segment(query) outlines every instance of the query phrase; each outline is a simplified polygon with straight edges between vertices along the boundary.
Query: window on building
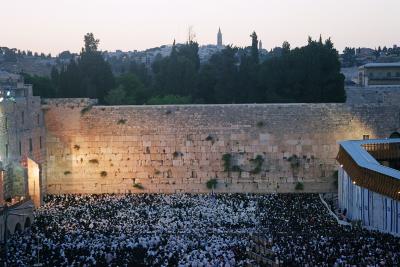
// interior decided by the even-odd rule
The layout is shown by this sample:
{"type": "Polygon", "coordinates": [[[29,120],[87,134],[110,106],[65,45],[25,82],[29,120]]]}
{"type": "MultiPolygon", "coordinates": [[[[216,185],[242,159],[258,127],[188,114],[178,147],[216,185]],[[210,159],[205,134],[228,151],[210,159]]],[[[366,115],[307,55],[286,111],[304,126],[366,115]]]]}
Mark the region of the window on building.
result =
{"type": "Polygon", "coordinates": [[[19,155],[22,156],[22,144],[20,140],[19,143],[19,155]]]}
{"type": "Polygon", "coordinates": [[[42,148],[42,138],[40,135],[39,140],[39,146],[41,150],[42,148]]]}
{"type": "Polygon", "coordinates": [[[369,135],[363,135],[363,140],[369,140],[369,135]]]}
{"type": "Polygon", "coordinates": [[[21,115],[21,119],[23,125],[24,123],[24,111],[22,111],[21,115]]]}
{"type": "Polygon", "coordinates": [[[369,73],[369,77],[371,80],[374,76],[372,72],[369,73]]]}
{"type": "Polygon", "coordinates": [[[37,114],[37,124],[40,125],[40,114],[37,114]]]}
{"type": "Polygon", "coordinates": [[[391,72],[387,72],[387,74],[386,74],[389,79],[392,75],[391,72]]]}
{"type": "Polygon", "coordinates": [[[33,151],[33,147],[32,138],[29,138],[29,151],[32,152],[33,151]]]}
{"type": "Polygon", "coordinates": [[[400,77],[400,72],[396,72],[396,77],[400,77]]]}
{"type": "Polygon", "coordinates": [[[7,159],[8,157],[8,144],[6,144],[5,147],[5,155],[7,159]]]}
{"type": "Polygon", "coordinates": [[[8,127],[8,119],[9,118],[5,117],[5,128],[7,131],[8,127]]]}

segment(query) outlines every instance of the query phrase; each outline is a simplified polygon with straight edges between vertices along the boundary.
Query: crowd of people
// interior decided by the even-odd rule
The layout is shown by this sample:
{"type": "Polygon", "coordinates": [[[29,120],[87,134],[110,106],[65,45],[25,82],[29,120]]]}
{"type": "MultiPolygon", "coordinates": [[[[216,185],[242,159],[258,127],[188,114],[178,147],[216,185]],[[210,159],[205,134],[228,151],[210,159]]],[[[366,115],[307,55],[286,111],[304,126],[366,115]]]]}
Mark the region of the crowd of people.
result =
{"type": "Polygon", "coordinates": [[[260,210],[264,211],[261,223],[265,229],[263,233],[265,237],[273,241],[272,249],[284,266],[324,266],[400,266],[400,238],[375,231],[369,231],[362,228],[339,225],[335,219],[331,217],[317,195],[311,194],[283,194],[283,195],[267,197],[267,201],[263,200],[259,202],[260,210]]]}
{"type": "Polygon", "coordinates": [[[120,195],[108,194],[106,195],[73,195],[47,196],[45,200],[46,204],[35,212],[35,221],[30,230],[13,236],[8,243],[8,262],[10,266],[31,266],[38,262],[45,266],[220,266],[255,266],[256,262],[246,253],[251,247],[250,234],[264,237],[271,241],[272,260],[284,266],[400,266],[400,239],[390,235],[361,229],[341,226],[330,216],[316,194],[274,194],[264,195],[242,194],[195,195],[183,194],[136,194],[120,195]]]}

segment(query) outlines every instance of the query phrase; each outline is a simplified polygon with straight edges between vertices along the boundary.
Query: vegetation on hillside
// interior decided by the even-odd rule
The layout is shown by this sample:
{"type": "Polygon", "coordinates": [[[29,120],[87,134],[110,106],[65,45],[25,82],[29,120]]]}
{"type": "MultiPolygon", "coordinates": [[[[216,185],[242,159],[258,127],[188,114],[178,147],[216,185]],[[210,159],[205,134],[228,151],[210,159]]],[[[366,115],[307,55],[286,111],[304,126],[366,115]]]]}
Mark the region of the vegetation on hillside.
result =
{"type": "Polygon", "coordinates": [[[345,102],[344,78],[340,71],[340,64],[338,54],[330,39],[316,41],[309,38],[307,46],[291,49],[289,42],[284,42],[279,53],[273,53],[267,60],[260,62],[257,35],[254,31],[251,37],[251,46],[246,48],[240,48],[229,46],[212,56],[208,62],[200,64],[198,52],[199,47],[197,43],[191,40],[184,45],[178,47],[174,44],[170,55],[164,58],[158,57],[150,68],[135,62],[131,62],[130,67],[118,77],[114,77],[110,65],[103,57],[98,49],[99,41],[90,32],[84,37],[85,45],[78,60],[72,60],[60,70],[53,69],[50,78],[25,75],[26,81],[34,85],[34,93],[43,97],[83,97],[98,98],[101,103],[114,105],[125,104],[175,104],[198,103],[263,103],[286,102],[345,102]]]}

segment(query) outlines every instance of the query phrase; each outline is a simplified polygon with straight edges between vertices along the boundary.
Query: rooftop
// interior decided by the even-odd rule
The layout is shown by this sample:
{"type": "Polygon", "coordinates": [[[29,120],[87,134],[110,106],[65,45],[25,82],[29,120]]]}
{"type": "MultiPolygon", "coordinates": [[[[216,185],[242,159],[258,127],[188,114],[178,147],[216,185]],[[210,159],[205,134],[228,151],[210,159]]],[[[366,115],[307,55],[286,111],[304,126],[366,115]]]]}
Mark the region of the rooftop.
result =
{"type": "Polygon", "coordinates": [[[365,68],[391,68],[396,67],[400,68],[400,62],[397,62],[393,63],[369,63],[364,65],[360,67],[360,69],[365,68]]]}

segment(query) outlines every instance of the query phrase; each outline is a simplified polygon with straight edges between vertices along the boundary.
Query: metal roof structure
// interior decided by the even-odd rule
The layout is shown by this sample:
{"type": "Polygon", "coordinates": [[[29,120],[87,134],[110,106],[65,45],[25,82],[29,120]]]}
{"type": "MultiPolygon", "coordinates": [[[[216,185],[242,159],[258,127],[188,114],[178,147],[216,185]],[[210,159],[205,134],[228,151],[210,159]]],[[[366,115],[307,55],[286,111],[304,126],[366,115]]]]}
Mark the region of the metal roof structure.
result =
{"type": "Polygon", "coordinates": [[[400,138],[394,139],[382,139],[360,140],[352,140],[339,142],[340,147],[337,159],[344,169],[350,176],[354,183],[378,193],[400,200],[400,171],[383,165],[378,162],[378,160],[400,159],[400,138]]]}
{"type": "Polygon", "coordinates": [[[362,146],[370,144],[391,144],[398,143],[400,146],[400,139],[374,139],[370,140],[346,141],[340,142],[340,144],[349,154],[356,162],[359,166],[364,168],[384,174],[400,180],[400,171],[382,165],[362,146]]]}

